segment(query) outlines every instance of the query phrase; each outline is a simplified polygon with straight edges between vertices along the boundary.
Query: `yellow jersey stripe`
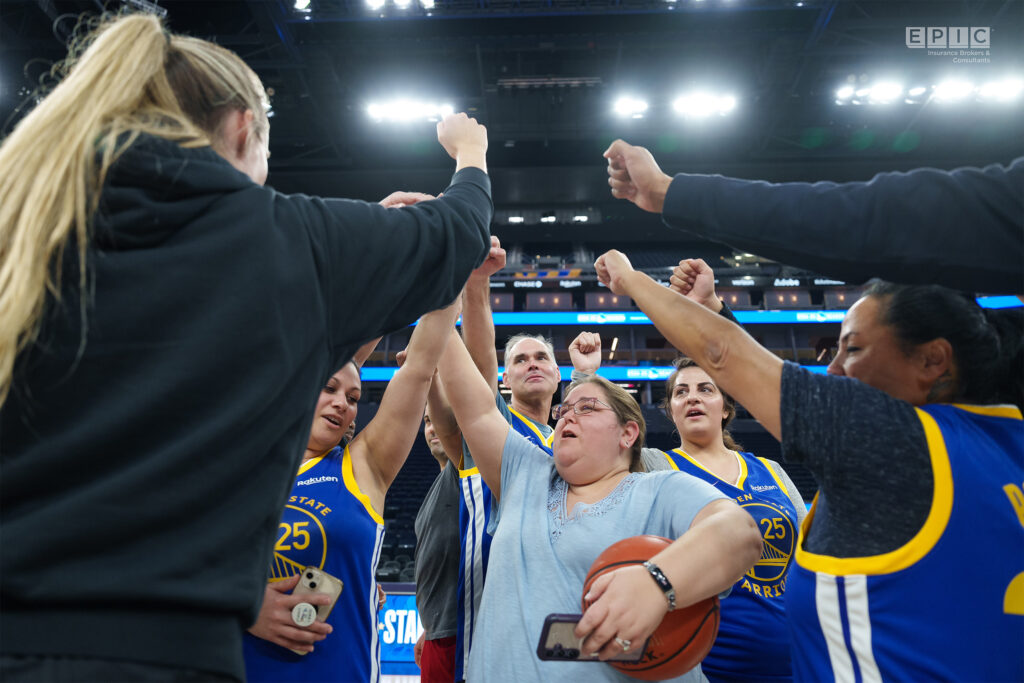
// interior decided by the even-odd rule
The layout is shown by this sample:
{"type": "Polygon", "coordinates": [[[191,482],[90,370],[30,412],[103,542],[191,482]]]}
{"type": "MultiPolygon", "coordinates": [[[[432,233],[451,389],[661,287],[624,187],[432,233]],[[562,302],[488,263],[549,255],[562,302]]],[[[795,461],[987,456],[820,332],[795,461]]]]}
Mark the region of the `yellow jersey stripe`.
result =
{"type": "Polygon", "coordinates": [[[383,525],[384,521],[378,512],[374,510],[368,496],[361,491],[355,479],[348,445],[344,449],[342,468],[344,484],[350,493],[364,506],[371,518],[379,524],[383,525]]]}
{"type": "Polygon", "coordinates": [[[511,406],[507,406],[510,412],[525,423],[528,428],[548,447],[551,448],[553,441],[553,432],[546,437],[533,422],[515,410],[511,406]]]}
{"type": "Polygon", "coordinates": [[[745,460],[736,451],[732,451],[737,460],[740,472],[736,483],[729,482],[710,470],[697,460],[688,454],[680,448],[677,448],[672,451],[690,462],[697,467],[718,479],[728,484],[736,487],[742,490],[746,478],[748,474],[748,469],[745,460]]]}
{"type": "Polygon", "coordinates": [[[953,495],[953,483],[949,458],[941,431],[933,417],[921,409],[915,409],[924,429],[931,458],[934,483],[932,505],[925,523],[915,536],[903,546],[887,553],[873,556],[844,558],[837,558],[811,553],[803,549],[802,545],[810,528],[816,510],[819,493],[815,495],[814,502],[803,523],[796,558],[799,565],[811,571],[840,575],[862,574],[869,575],[893,573],[907,568],[919,561],[932,549],[944,533],[952,511],[953,495]]]}
{"type": "Polygon", "coordinates": [[[297,473],[299,475],[301,475],[316,465],[321,462],[326,453],[308,460],[304,461],[300,466],[297,473]]]}

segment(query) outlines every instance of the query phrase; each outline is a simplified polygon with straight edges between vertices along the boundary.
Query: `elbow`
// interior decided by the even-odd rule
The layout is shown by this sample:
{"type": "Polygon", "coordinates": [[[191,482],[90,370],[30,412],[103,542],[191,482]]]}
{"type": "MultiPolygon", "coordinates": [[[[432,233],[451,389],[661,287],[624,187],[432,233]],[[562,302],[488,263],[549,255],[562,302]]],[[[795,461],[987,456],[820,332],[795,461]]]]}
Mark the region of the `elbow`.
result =
{"type": "Polygon", "coordinates": [[[719,371],[723,370],[726,366],[727,359],[729,355],[728,350],[729,346],[726,340],[722,337],[717,335],[704,338],[703,351],[704,358],[701,364],[708,372],[719,371]]]}

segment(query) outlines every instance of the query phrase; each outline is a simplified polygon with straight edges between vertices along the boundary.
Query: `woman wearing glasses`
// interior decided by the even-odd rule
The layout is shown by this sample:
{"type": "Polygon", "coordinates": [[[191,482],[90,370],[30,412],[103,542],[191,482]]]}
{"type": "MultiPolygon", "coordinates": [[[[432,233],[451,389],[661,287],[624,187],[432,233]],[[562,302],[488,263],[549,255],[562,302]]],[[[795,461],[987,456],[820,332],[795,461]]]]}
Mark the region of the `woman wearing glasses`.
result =
{"type": "MultiPolygon", "coordinates": [[[[729,588],[760,557],[760,537],[751,517],[705,482],[678,472],[639,472],[640,451],[646,427],[638,405],[627,392],[599,377],[590,377],[570,386],[563,404],[554,407],[553,458],[515,433],[496,409],[489,388],[473,364],[463,344],[456,338],[450,342],[439,366],[443,383],[464,388],[449,396],[457,420],[484,479],[495,495],[490,529],[494,534],[491,564],[476,628],[466,680],[632,680],[610,667],[595,664],[539,661],[534,653],[546,614],[578,612],[586,573],[597,555],[613,542],[645,533],[677,539],[667,549],[651,558],[652,570],[639,565],[622,568],[597,579],[588,597],[593,603],[577,627],[584,655],[597,652],[603,660],[645,641],[669,609],[688,605],[729,588]],[[663,591],[653,574],[662,573],[671,586],[663,591]]],[[[699,666],[678,680],[702,680],[699,666]]]]}

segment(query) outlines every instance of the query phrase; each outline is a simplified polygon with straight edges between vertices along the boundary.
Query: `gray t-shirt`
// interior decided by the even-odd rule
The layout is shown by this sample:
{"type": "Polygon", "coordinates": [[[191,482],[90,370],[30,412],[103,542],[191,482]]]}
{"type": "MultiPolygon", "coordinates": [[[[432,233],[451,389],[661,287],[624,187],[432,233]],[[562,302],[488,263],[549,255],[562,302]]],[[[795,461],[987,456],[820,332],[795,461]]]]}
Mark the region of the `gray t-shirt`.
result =
{"type": "Polygon", "coordinates": [[[424,498],[414,523],[417,541],[415,555],[416,602],[427,641],[456,635],[457,620],[457,595],[460,551],[459,514],[460,487],[457,468],[449,462],[438,475],[424,498]]]}
{"type": "MultiPolygon", "coordinates": [[[[491,558],[467,673],[467,681],[635,681],[603,663],[574,663],[541,661],[535,653],[545,617],[551,613],[580,613],[584,578],[595,558],[608,546],[620,540],[645,533],[676,539],[688,530],[696,514],[711,501],[726,497],[704,481],[678,472],[630,473],[609,496],[594,504],[577,504],[571,512],[565,509],[567,485],[557,473],[553,459],[514,431],[510,431],[503,450],[501,501],[494,506],[490,526],[494,533],[491,558]]],[[[705,680],[698,667],[676,680],[691,682],[705,680]]]]}
{"type": "Polygon", "coordinates": [[[883,554],[906,544],[922,527],[931,506],[934,482],[924,429],[912,405],[851,378],[818,375],[787,362],[783,369],[781,385],[782,450],[784,461],[804,464],[817,479],[820,489],[814,520],[807,538],[801,542],[807,551],[837,557],[853,557],[883,554]]]}

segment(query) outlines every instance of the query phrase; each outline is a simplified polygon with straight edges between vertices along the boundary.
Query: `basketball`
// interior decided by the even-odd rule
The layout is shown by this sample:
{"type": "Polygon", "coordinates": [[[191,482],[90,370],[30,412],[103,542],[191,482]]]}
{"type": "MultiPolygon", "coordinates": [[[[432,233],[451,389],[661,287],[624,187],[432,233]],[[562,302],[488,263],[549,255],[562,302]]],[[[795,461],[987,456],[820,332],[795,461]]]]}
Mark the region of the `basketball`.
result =
{"type": "MultiPolygon", "coordinates": [[[[606,662],[616,669],[634,678],[655,681],[680,676],[700,663],[710,650],[717,635],[720,616],[719,601],[716,595],[689,606],[679,608],[667,613],[650,638],[641,659],[635,662],[606,662]]],[[[651,535],[641,535],[622,540],[610,546],[599,555],[590,568],[584,584],[583,595],[588,593],[594,580],[605,573],[625,566],[643,563],[671,544],[669,539],[651,535]]],[[[585,601],[581,601],[584,610],[590,605],[585,601]]]]}

